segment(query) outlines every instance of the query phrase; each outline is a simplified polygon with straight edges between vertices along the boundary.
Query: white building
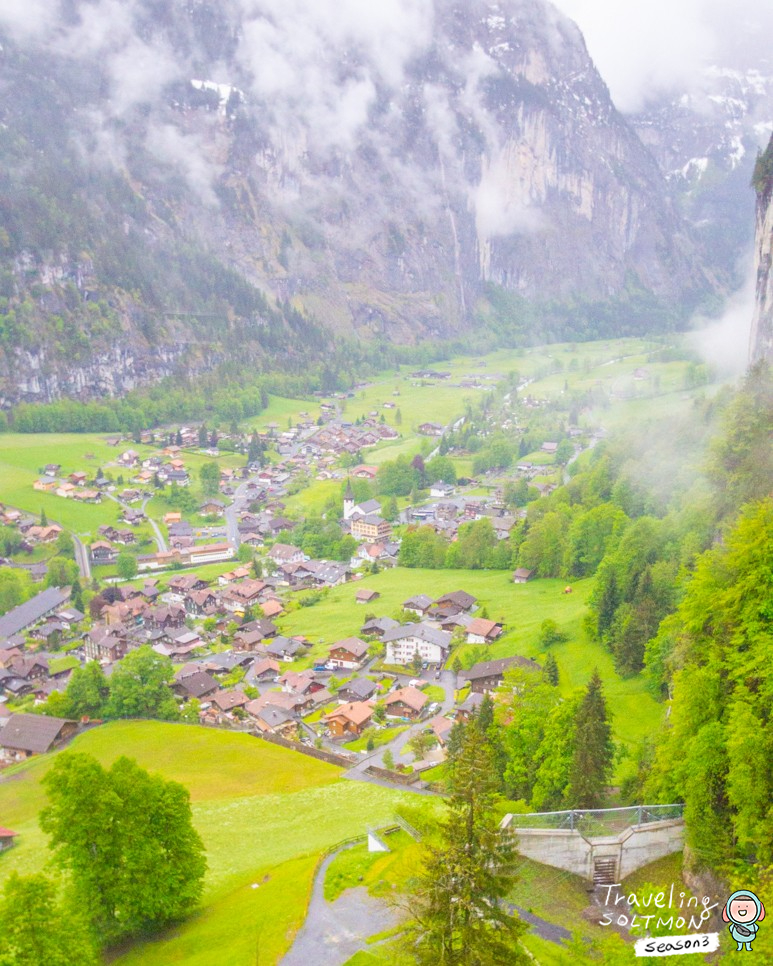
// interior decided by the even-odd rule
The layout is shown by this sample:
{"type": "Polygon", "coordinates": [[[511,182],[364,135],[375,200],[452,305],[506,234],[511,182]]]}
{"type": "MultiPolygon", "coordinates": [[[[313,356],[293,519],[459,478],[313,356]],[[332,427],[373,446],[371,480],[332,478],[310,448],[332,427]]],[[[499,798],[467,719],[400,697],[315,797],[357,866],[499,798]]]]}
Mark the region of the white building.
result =
{"type": "Polygon", "coordinates": [[[446,660],[451,646],[451,634],[422,623],[414,623],[397,627],[387,632],[382,639],[386,644],[385,662],[389,664],[408,665],[417,653],[422,661],[432,664],[439,664],[446,660]]]}

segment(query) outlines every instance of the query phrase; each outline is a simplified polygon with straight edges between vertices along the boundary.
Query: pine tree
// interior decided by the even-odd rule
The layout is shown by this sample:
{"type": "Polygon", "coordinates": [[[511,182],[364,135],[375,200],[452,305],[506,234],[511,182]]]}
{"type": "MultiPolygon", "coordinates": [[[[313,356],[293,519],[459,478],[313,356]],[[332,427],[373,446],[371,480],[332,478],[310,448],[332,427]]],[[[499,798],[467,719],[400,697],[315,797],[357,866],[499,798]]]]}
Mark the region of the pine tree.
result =
{"type": "Polygon", "coordinates": [[[569,797],[572,807],[593,808],[601,807],[613,763],[614,749],[599,670],[595,669],[574,719],[575,731],[575,746],[570,772],[570,786],[569,797]]]}
{"type": "Polygon", "coordinates": [[[614,570],[612,570],[606,579],[598,606],[597,615],[597,631],[600,638],[604,636],[611,626],[621,599],[614,570]]]}
{"type": "Polygon", "coordinates": [[[462,732],[460,748],[454,763],[447,817],[440,827],[438,839],[428,843],[424,870],[409,897],[408,905],[413,919],[406,932],[404,941],[413,960],[421,966],[497,966],[504,963],[518,965],[528,962],[518,943],[523,927],[520,921],[509,913],[502,903],[515,882],[516,851],[514,841],[499,831],[494,814],[496,790],[491,751],[474,718],[462,732]]]}
{"type": "Polygon", "coordinates": [[[552,653],[548,653],[547,657],[545,661],[543,671],[545,679],[553,686],[557,686],[559,681],[559,675],[558,666],[555,658],[552,653]]]}
{"type": "Polygon", "coordinates": [[[40,527],[44,527],[48,526],[48,521],[46,513],[44,509],[41,509],[40,520],[40,527]]]}
{"type": "Polygon", "coordinates": [[[208,441],[208,431],[205,424],[202,424],[198,432],[198,440],[200,448],[206,448],[208,441]]]}

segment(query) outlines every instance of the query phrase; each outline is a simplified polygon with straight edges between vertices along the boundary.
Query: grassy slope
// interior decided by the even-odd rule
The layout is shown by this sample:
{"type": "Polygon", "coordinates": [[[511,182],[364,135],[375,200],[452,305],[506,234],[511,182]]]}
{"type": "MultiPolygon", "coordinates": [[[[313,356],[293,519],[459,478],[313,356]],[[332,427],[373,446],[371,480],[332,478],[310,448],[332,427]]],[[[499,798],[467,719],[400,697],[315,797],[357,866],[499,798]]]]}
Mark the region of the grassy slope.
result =
{"type": "MultiPolygon", "coordinates": [[[[192,794],[194,821],[206,845],[209,865],[202,908],[196,916],[158,941],[136,947],[120,957],[120,963],[162,964],[180,962],[192,965],[210,963],[213,948],[222,950],[218,961],[226,966],[247,966],[254,962],[257,932],[260,927],[261,961],[276,963],[302,920],[316,860],[321,852],[347,837],[364,833],[368,825],[390,822],[397,802],[416,797],[368,784],[340,780],[340,769],[247,736],[187,726],[145,722],[120,722],[98,728],[76,739],[71,750],[92,753],[106,764],[124,753],[137,759],[143,766],[185,783],[192,794]]],[[[0,860],[0,883],[11,871],[30,872],[41,868],[46,858],[45,838],[37,826],[37,814],[46,801],[40,782],[51,762],[52,755],[25,765],[0,783],[0,817],[20,835],[18,845],[0,860]]]]}
{"type": "MultiPolygon", "coordinates": [[[[574,581],[572,594],[564,594],[565,580],[536,580],[524,585],[513,585],[509,572],[408,570],[400,568],[365,578],[362,582],[334,588],[321,603],[292,612],[280,621],[282,633],[303,634],[315,642],[309,661],[325,654],[335,640],[358,633],[366,613],[374,612],[378,615],[395,615],[404,600],[419,592],[435,597],[450,590],[464,589],[477,596],[481,606],[485,605],[492,619],[503,619],[507,626],[507,633],[493,645],[485,648],[485,660],[518,654],[542,661],[543,655],[538,643],[539,628],[543,620],[551,617],[570,635],[570,641],[553,649],[559,667],[561,691],[565,694],[587,683],[594,667],[598,667],[603,678],[616,737],[631,748],[657,728],[665,710],[646,693],[642,678],[623,679],[616,674],[610,654],[600,646],[587,640],[581,626],[588,596],[593,586],[592,580],[574,581]],[[363,586],[380,591],[381,598],[366,606],[353,605],[355,591],[363,586]]],[[[465,645],[461,652],[472,649],[465,645]]]]}

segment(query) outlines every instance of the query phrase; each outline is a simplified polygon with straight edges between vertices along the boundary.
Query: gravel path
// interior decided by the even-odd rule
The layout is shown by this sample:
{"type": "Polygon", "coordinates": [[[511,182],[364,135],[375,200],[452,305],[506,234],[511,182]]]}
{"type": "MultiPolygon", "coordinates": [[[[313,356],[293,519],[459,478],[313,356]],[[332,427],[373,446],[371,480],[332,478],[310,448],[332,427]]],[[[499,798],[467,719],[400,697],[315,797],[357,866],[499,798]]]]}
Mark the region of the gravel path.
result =
{"type": "Polygon", "coordinates": [[[347,890],[332,903],[324,900],[324,883],[327,869],[342,849],[338,849],[324,860],[316,875],[306,919],[290,950],[280,962],[281,966],[341,966],[357,952],[366,948],[366,938],[393,927],[399,920],[397,913],[383,902],[373,897],[362,887],[347,890]]]}

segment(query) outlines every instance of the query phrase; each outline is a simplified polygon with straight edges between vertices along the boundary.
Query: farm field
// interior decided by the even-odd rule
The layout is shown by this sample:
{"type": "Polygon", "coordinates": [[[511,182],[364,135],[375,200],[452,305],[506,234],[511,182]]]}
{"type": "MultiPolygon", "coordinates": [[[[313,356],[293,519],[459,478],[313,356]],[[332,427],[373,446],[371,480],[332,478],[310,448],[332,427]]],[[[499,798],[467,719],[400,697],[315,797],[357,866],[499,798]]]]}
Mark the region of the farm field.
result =
{"type": "MultiPolygon", "coordinates": [[[[138,945],[114,962],[152,966],[178,962],[196,966],[210,962],[214,947],[222,951],[218,960],[231,966],[252,966],[257,941],[261,944],[261,962],[274,963],[288,947],[293,933],[303,919],[308,892],[318,855],[341,840],[364,833],[368,825],[389,824],[400,801],[423,801],[410,794],[343,779],[339,768],[247,736],[191,726],[146,722],[117,722],[90,731],[73,741],[71,751],[91,753],[106,764],[123,754],[136,759],[144,767],[186,784],[192,795],[194,823],[205,841],[209,866],[201,911],[161,940],[138,945]]],[[[46,857],[46,838],[37,826],[37,814],[46,801],[40,782],[54,756],[48,755],[22,767],[0,781],[0,815],[19,835],[18,845],[1,857],[0,883],[13,871],[28,873],[41,869],[46,857]]]]}

